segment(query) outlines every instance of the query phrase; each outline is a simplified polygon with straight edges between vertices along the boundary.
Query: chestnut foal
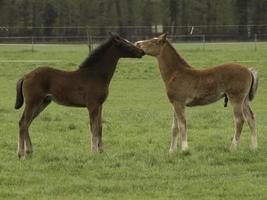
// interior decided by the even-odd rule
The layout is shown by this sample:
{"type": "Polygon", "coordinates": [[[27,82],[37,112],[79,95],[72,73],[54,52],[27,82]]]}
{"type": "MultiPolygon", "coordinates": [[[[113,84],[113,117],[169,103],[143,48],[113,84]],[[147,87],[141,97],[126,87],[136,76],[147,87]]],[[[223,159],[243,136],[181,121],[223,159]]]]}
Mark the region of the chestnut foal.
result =
{"type": "Polygon", "coordinates": [[[109,85],[119,59],[124,57],[135,58],[141,58],[144,54],[144,52],[133,44],[117,35],[112,35],[109,39],[93,51],[77,70],[71,71],[64,71],[55,69],[48,67],[41,67],[36,69],[22,77],[17,84],[17,95],[15,107],[18,110],[22,105],[25,100],[25,108],[19,123],[18,151],[17,152],[19,159],[26,154],[32,154],[32,145],[28,130],[31,123],[50,103],[52,101],[65,106],[81,107],[85,107],[89,110],[91,133],[92,133],[91,142],[91,148],[93,152],[100,152],[103,150],[102,137],[102,125],[101,118],[102,106],[108,95],[109,85]]]}
{"type": "Polygon", "coordinates": [[[188,150],[187,135],[185,112],[185,106],[191,106],[204,105],[212,103],[224,97],[225,97],[225,107],[229,98],[233,108],[235,123],[235,133],[230,148],[231,151],[235,150],[239,141],[245,118],[251,131],[251,148],[256,150],[257,144],[257,140],[255,124],[255,120],[251,109],[248,102],[254,98],[257,88],[258,80],[256,71],[234,63],[220,65],[209,69],[197,69],[188,64],[179,54],[166,38],[166,34],[162,34],[157,38],[135,42],[136,46],[142,49],[146,54],[157,58],[158,63],[162,78],[165,84],[167,95],[174,108],[174,113],[172,129],[172,139],[169,152],[176,151],[178,132],[179,131],[181,139],[181,150],[184,152],[188,150]]]}

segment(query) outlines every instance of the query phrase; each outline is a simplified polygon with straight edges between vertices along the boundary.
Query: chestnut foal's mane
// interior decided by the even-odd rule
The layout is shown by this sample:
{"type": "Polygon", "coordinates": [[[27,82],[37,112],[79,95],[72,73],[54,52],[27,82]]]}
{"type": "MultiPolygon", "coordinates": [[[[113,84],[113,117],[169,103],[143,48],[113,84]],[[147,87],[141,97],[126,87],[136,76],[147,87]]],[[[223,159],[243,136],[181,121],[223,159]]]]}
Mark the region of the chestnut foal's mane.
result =
{"type": "Polygon", "coordinates": [[[182,64],[186,67],[191,68],[193,67],[180,55],[174,47],[169,41],[170,40],[167,40],[165,41],[169,48],[175,53],[181,64],[182,64]]]}

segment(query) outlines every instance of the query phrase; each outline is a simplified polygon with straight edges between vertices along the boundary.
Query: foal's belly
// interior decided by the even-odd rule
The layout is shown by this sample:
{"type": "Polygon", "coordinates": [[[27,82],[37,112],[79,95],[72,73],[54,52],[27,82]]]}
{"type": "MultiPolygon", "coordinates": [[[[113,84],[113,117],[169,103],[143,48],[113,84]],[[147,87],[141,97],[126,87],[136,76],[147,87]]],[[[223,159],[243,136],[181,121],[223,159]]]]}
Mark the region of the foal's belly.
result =
{"type": "Polygon", "coordinates": [[[66,92],[63,94],[48,94],[47,97],[49,100],[53,101],[58,104],[66,106],[77,107],[85,107],[99,105],[103,104],[106,99],[108,95],[108,92],[89,92],[91,93],[83,92],[66,92]]]}
{"type": "Polygon", "coordinates": [[[205,105],[213,103],[217,101],[223,97],[224,97],[225,94],[224,93],[221,93],[217,94],[212,94],[200,96],[189,99],[186,102],[186,106],[190,107],[193,106],[201,105],[205,105]]]}
{"type": "Polygon", "coordinates": [[[46,98],[44,99],[51,101],[52,101],[60,105],[74,107],[84,107],[87,105],[83,102],[85,101],[78,100],[80,99],[68,98],[65,97],[63,98],[57,95],[47,94],[46,98]]]}

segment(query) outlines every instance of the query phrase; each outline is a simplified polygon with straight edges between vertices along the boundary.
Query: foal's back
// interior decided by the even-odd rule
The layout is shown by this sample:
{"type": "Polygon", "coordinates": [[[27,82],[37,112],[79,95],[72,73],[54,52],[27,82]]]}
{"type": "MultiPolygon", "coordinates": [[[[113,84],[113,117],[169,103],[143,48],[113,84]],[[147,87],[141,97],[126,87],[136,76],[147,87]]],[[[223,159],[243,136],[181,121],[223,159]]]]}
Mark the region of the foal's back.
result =
{"type": "Polygon", "coordinates": [[[231,99],[235,98],[235,100],[241,101],[245,99],[248,95],[252,84],[252,74],[250,70],[240,64],[232,63],[225,64],[205,69],[189,68],[183,68],[182,71],[178,70],[177,71],[170,80],[167,85],[167,93],[171,101],[176,100],[183,102],[188,106],[204,105],[209,104],[215,102],[223,97],[227,96],[231,99]]]}
{"type": "Polygon", "coordinates": [[[224,64],[210,68],[197,70],[193,70],[194,72],[192,73],[196,73],[200,80],[201,80],[199,84],[212,84],[219,89],[229,94],[234,93],[248,93],[252,83],[252,74],[250,70],[244,66],[240,64],[234,63],[226,63],[228,64],[224,64]]]}
{"type": "Polygon", "coordinates": [[[104,95],[104,93],[107,93],[107,89],[103,87],[103,83],[101,84],[102,80],[96,80],[88,79],[88,75],[85,70],[81,69],[81,68],[74,71],[65,71],[56,69],[49,67],[40,67],[30,72],[24,76],[23,86],[23,90],[25,98],[25,101],[32,101],[47,98],[54,101],[59,104],[69,106],[83,107],[87,105],[85,104],[91,103],[90,98],[95,97],[97,94],[93,91],[97,91],[98,94],[104,95]]]}

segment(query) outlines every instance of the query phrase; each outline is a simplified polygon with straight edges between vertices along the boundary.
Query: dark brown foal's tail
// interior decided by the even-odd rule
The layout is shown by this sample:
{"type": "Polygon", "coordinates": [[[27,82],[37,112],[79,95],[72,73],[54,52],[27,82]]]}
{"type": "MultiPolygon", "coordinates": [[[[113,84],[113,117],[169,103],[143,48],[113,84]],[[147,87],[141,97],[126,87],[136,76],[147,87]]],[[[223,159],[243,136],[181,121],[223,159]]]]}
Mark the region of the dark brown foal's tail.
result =
{"type": "Polygon", "coordinates": [[[24,98],[22,92],[23,79],[24,80],[22,77],[17,83],[16,90],[16,98],[15,109],[17,109],[21,108],[24,102],[24,98]]]}
{"type": "Polygon", "coordinates": [[[258,80],[257,71],[253,69],[248,69],[251,71],[252,79],[251,87],[249,93],[248,98],[249,96],[249,100],[252,101],[256,94],[256,93],[258,86],[258,80]]]}

